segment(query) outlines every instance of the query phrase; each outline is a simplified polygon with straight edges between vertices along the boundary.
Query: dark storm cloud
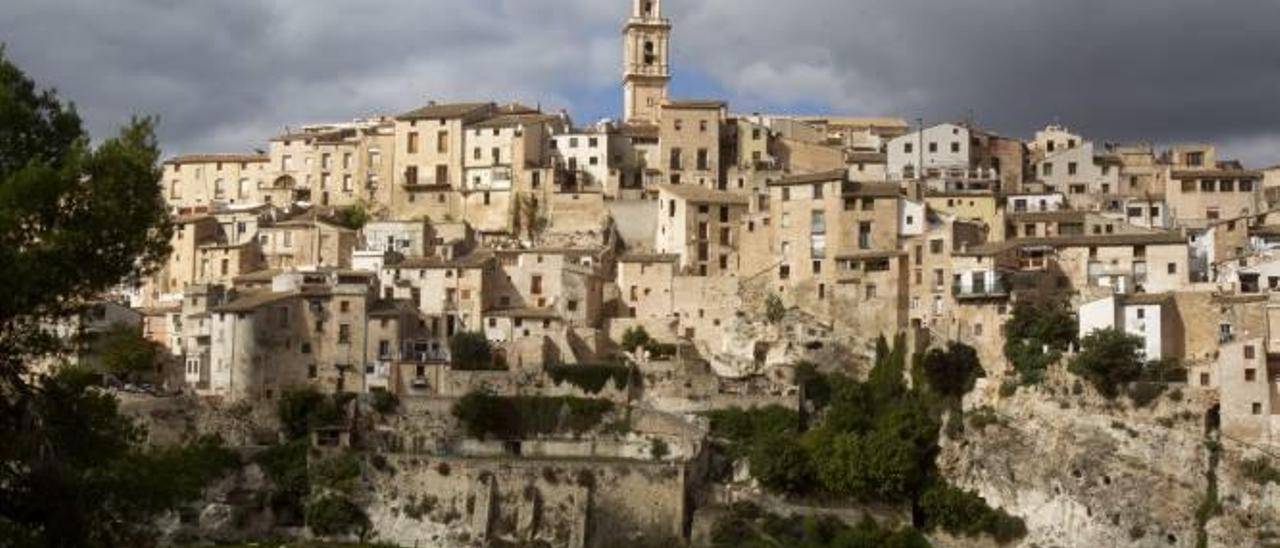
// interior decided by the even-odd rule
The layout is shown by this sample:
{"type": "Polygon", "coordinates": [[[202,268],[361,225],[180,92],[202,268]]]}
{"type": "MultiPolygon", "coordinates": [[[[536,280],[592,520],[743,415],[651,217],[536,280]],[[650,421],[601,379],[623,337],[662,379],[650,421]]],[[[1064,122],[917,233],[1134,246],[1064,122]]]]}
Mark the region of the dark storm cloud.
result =
{"type": "MultiPolygon", "coordinates": [[[[1056,119],[1098,140],[1215,141],[1252,163],[1280,162],[1280,51],[1274,36],[1280,3],[1269,0],[1192,1],[1188,0],[794,0],[666,0],[675,25],[675,60],[683,72],[704,74],[729,92],[736,110],[765,109],[782,105],[820,105],[845,114],[888,114],[937,121],[974,116],[981,125],[1021,137],[1056,119]]],[[[288,124],[334,120],[413,107],[430,97],[517,99],[594,115],[610,113],[614,105],[598,103],[617,89],[620,21],[627,11],[627,0],[218,0],[7,0],[0,12],[0,40],[31,74],[77,100],[97,136],[139,111],[161,114],[163,139],[169,151],[246,149],[288,124]]]]}

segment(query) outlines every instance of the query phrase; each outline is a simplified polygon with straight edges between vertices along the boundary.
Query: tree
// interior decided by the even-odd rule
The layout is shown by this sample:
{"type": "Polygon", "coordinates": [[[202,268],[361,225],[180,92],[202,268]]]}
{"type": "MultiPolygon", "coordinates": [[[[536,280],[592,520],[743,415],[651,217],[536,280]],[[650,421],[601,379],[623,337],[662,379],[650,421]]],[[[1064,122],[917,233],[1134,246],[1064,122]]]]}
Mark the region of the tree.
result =
{"type": "Polygon", "coordinates": [[[780,323],[785,317],[787,310],[781,299],[778,295],[770,293],[766,299],[766,304],[765,315],[768,322],[775,324],[780,323]]]}
{"type": "Polygon", "coordinates": [[[1082,343],[1082,351],[1071,361],[1070,370],[1089,381],[1107,398],[1116,398],[1124,386],[1140,379],[1143,371],[1143,363],[1140,352],[1143,345],[1142,339],[1114,328],[1109,328],[1095,331],[1086,336],[1082,343]]]}
{"type": "Polygon", "coordinates": [[[490,343],[483,333],[475,332],[459,332],[451,337],[449,343],[453,368],[460,370],[485,370],[496,369],[494,357],[490,343]]]}
{"type": "Polygon", "coordinates": [[[759,437],[753,442],[749,456],[749,460],[751,475],[767,488],[776,491],[793,494],[804,493],[813,487],[815,480],[811,460],[807,451],[794,434],[775,432],[759,437]]]}
{"type": "Polygon", "coordinates": [[[1054,300],[1038,301],[1020,301],[1015,305],[1010,318],[1003,326],[1005,339],[1004,354],[1018,372],[1024,384],[1037,384],[1042,380],[1044,371],[1061,358],[1061,353],[1075,342],[1078,322],[1065,302],[1054,300]]]}
{"type": "Polygon", "coordinates": [[[643,348],[648,346],[652,339],[643,326],[634,326],[626,329],[623,334],[621,341],[622,348],[628,352],[634,352],[639,348],[643,348]]]}
{"type": "Polygon", "coordinates": [[[962,343],[951,342],[945,350],[931,349],[925,357],[922,366],[925,379],[930,389],[939,394],[947,397],[958,398],[969,392],[974,387],[977,378],[983,376],[983,371],[975,349],[962,343]]]}
{"type": "Polygon", "coordinates": [[[114,397],[91,388],[91,376],[74,369],[33,381],[27,373],[29,365],[55,356],[67,346],[46,327],[76,313],[84,303],[121,284],[135,284],[167,257],[172,226],[160,190],[159,153],[152,118],[136,118],[117,135],[92,148],[73,106],[65,106],[53,91],[42,91],[0,51],[0,276],[6,288],[0,295],[0,437],[6,441],[0,445],[0,534],[11,546],[134,546],[144,539],[154,516],[185,498],[209,475],[175,477],[198,469],[186,460],[209,448],[195,446],[167,451],[144,451],[137,426],[119,413],[114,397]]]}
{"type": "Polygon", "coordinates": [[[97,353],[99,361],[104,371],[123,378],[131,379],[154,372],[163,355],[164,350],[160,345],[144,337],[137,329],[125,324],[116,324],[103,334],[97,345],[97,353]]]}

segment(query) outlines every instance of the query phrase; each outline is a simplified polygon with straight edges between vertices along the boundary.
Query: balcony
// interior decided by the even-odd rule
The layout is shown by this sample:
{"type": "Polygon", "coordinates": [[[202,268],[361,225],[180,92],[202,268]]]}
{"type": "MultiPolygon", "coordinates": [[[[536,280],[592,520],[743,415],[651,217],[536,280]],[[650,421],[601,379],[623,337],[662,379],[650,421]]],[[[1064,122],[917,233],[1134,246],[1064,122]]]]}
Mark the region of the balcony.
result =
{"type": "Polygon", "coordinates": [[[1010,295],[1010,285],[1007,276],[998,272],[974,272],[970,273],[955,274],[952,286],[952,296],[959,300],[1005,298],[1010,295]]]}
{"type": "Polygon", "coordinates": [[[438,183],[435,177],[416,176],[416,177],[406,174],[402,177],[402,185],[407,188],[412,189],[425,189],[438,187],[443,185],[438,183]]]}

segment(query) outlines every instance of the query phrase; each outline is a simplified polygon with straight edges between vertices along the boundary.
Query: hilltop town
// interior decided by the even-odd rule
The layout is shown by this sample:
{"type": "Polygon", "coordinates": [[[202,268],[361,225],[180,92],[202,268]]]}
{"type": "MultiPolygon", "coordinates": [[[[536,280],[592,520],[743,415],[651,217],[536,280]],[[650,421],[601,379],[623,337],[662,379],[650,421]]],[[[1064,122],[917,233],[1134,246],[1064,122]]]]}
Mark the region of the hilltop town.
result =
{"type": "MultiPolygon", "coordinates": [[[[65,329],[92,336],[125,326],[165,349],[161,368],[120,388],[125,408],[148,421],[153,442],[211,431],[238,447],[270,447],[289,426],[278,410],[304,392],[337,405],[325,420],[304,419],[298,433],[312,453],[360,460],[359,488],[342,488],[364,517],[367,537],[410,547],[535,542],[571,547],[719,543],[746,503],[781,516],[836,515],[852,527],[868,514],[885,527],[923,526],[934,545],[1195,546],[1200,541],[1262,546],[1280,540],[1280,481],[1264,481],[1280,464],[1280,313],[1280,166],[1258,170],[1221,156],[1213,144],[1106,143],[1054,123],[1024,140],[959,120],[922,126],[897,118],[735,112],[725,101],[669,97],[672,24],[656,0],[636,0],[623,29],[623,116],[581,126],[568,114],[504,102],[430,102],[404,112],[335,123],[304,123],[237,152],[182,155],[164,160],[160,188],[173,219],[172,253],[155,273],[103,300],[65,329]],[[898,395],[951,390],[936,379],[968,376],[963,363],[978,364],[949,407],[935,409],[928,466],[1017,525],[976,531],[919,518],[922,499],[863,505],[797,496],[799,479],[767,478],[751,442],[723,425],[777,411],[816,424],[845,397],[840,386],[876,386],[877,372],[897,367],[898,395]]],[[[235,496],[272,483],[245,473],[171,528],[211,540],[250,540],[306,521],[235,496]]],[[[88,336],[78,359],[92,365],[99,349],[88,336]]],[[[840,492],[819,468],[817,491],[840,492]]]]}

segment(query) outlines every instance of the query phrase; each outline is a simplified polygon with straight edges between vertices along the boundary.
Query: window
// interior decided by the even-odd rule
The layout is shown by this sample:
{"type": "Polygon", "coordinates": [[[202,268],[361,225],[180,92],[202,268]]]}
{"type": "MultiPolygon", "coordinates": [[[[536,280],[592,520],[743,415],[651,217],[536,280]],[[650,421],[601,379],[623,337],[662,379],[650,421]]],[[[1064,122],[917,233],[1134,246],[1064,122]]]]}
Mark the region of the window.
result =
{"type": "Polygon", "coordinates": [[[1172,262],[1167,264],[1167,270],[1168,274],[1173,275],[1177,274],[1177,264],[1172,262]]]}
{"type": "Polygon", "coordinates": [[[1262,404],[1259,402],[1254,402],[1252,405],[1252,415],[1262,415],[1262,404]]]}
{"type": "Polygon", "coordinates": [[[339,304],[339,308],[341,313],[348,313],[350,310],[350,302],[346,300],[342,300],[339,304]]]}
{"type": "Polygon", "coordinates": [[[542,292],[542,275],[533,275],[531,278],[531,286],[530,293],[536,295],[540,295],[542,292]]]}
{"type": "MultiPolygon", "coordinates": [[[[419,134],[416,132],[410,132],[407,136],[406,151],[410,154],[417,154],[419,147],[419,134]]],[[[285,157],[286,163],[290,163],[288,157],[285,157]]]]}
{"type": "Polygon", "coordinates": [[[719,210],[719,221],[723,223],[729,222],[729,206],[721,206],[719,210]]]}
{"type": "Polygon", "coordinates": [[[670,169],[675,170],[682,170],[682,150],[677,147],[670,150],[670,169]]]}
{"type": "Polygon", "coordinates": [[[591,148],[597,148],[598,146],[598,138],[596,137],[590,137],[588,140],[588,147],[591,148]]]}
{"type": "Polygon", "coordinates": [[[1204,192],[1214,192],[1215,188],[1215,180],[1200,180],[1200,190],[1204,192]]]}
{"type": "Polygon", "coordinates": [[[1220,181],[1219,188],[1220,192],[1234,192],[1235,186],[1235,180],[1225,179],[1220,181]]]}
{"type": "Polygon", "coordinates": [[[952,142],[951,145],[951,152],[954,153],[959,153],[960,151],[960,143],[958,142],[952,142]]]}
{"type": "Polygon", "coordinates": [[[699,128],[700,132],[706,132],[708,129],[708,122],[705,120],[701,120],[699,123],[699,128]]]}
{"type": "Polygon", "coordinates": [[[824,185],[820,183],[813,185],[813,199],[823,199],[824,195],[824,185]]]}
{"type": "Polygon", "coordinates": [[[907,142],[909,143],[904,143],[903,151],[908,154],[913,152],[913,143],[907,142]]]}
{"type": "Polygon", "coordinates": [[[308,379],[316,379],[318,376],[317,366],[311,363],[308,367],[308,379]]]}
{"type": "Polygon", "coordinates": [[[351,340],[351,330],[349,324],[340,324],[339,327],[338,342],[341,344],[350,344],[351,340]]]}
{"type": "Polygon", "coordinates": [[[1247,360],[1251,360],[1255,359],[1255,353],[1256,353],[1254,345],[1245,345],[1244,348],[1244,358],[1247,360]]]}
{"type": "Polygon", "coordinates": [[[1207,373],[1201,373],[1199,378],[1200,386],[1209,386],[1210,382],[1210,375],[1207,373]]]}
{"type": "Polygon", "coordinates": [[[781,191],[781,201],[790,201],[790,187],[784,187],[781,191]]]}
{"type": "Polygon", "coordinates": [[[931,153],[936,153],[938,150],[937,142],[930,142],[928,146],[928,152],[931,153]]]}
{"type": "Polygon", "coordinates": [[[1253,192],[1254,183],[1250,180],[1239,180],[1239,192],[1253,192]]]}
{"type": "Polygon", "coordinates": [[[1068,162],[1068,175],[1072,176],[1077,175],[1078,171],[1078,166],[1077,162],[1068,162]]]}
{"type": "Polygon", "coordinates": [[[1188,166],[1202,166],[1204,161],[1202,152],[1189,152],[1186,156],[1186,162],[1188,166]]]}
{"type": "Polygon", "coordinates": [[[697,169],[703,171],[709,170],[709,155],[708,150],[704,148],[700,148],[697,152],[697,169]]]}
{"type": "Polygon", "coordinates": [[[930,253],[935,255],[943,253],[944,240],[940,239],[934,239],[929,242],[930,249],[930,253]]]}
{"type": "Polygon", "coordinates": [[[303,354],[312,354],[312,346],[310,342],[302,342],[300,345],[300,352],[303,354]]]}
{"type": "Polygon", "coordinates": [[[870,211],[874,210],[874,204],[875,200],[872,198],[862,198],[860,202],[860,206],[862,211],[870,211]]]}
{"type": "Polygon", "coordinates": [[[437,134],[437,153],[447,153],[449,150],[449,146],[448,142],[449,138],[449,133],[446,131],[439,131],[437,134]]]}
{"type": "Polygon", "coordinates": [[[859,249],[871,249],[872,223],[864,221],[865,222],[859,222],[858,231],[858,239],[859,249]]]}
{"type": "Polygon", "coordinates": [[[1053,175],[1053,162],[1046,162],[1042,164],[1042,176],[1049,177],[1053,175]]]}
{"type": "Polygon", "coordinates": [[[869,300],[875,298],[877,295],[877,287],[873,284],[867,284],[865,287],[865,298],[869,300]]]}
{"type": "Polygon", "coordinates": [[[790,275],[790,269],[789,265],[781,265],[779,268],[779,280],[788,280],[790,275]]]}
{"type": "Polygon", "coordinates": [[[567,301],[567,310],[571,312],[577,311],[579,302],[580,301],[571,299],[567,301]]]}

